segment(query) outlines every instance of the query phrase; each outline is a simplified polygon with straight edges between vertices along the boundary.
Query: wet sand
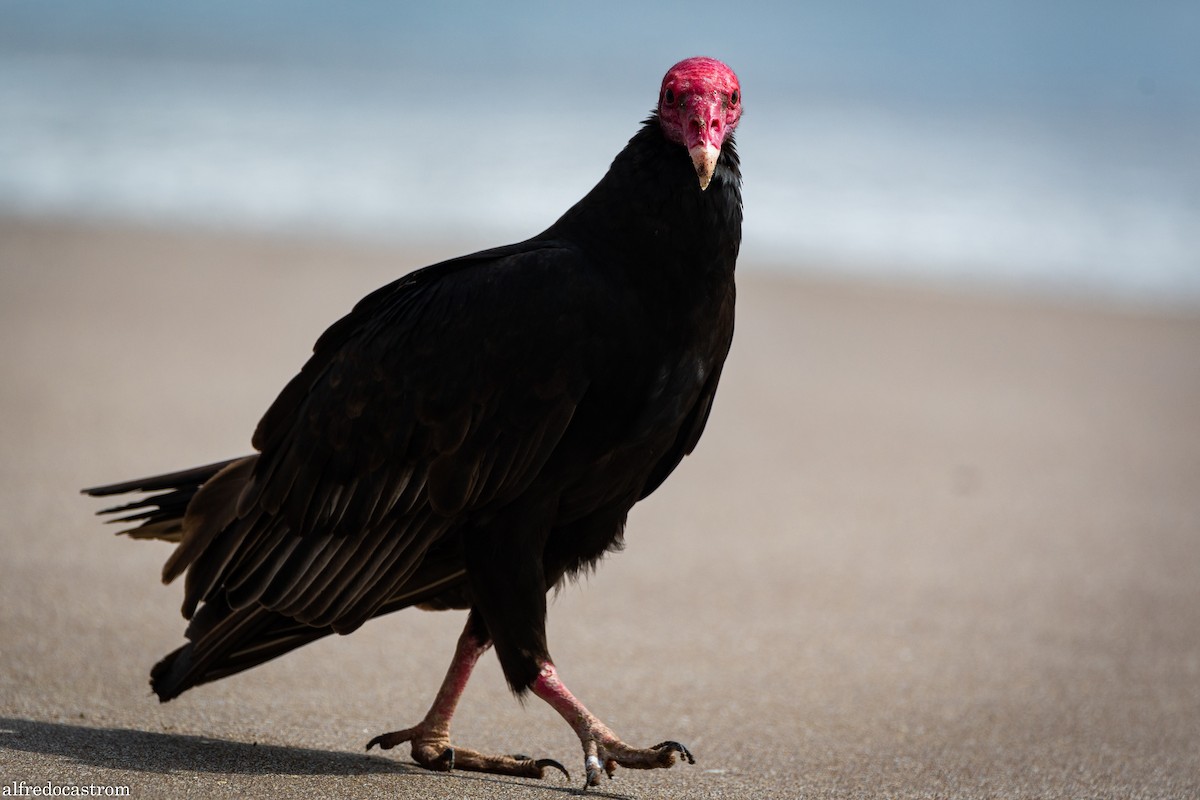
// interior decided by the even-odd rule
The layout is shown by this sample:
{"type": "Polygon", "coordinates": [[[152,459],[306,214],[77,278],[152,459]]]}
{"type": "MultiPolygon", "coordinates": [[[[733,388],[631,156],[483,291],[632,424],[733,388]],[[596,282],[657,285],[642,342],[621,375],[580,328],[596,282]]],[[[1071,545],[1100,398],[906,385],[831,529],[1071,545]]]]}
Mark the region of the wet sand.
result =
{"type": "MultiPolygon", "coordinates": [[[[665,486],[631,514],[627,549],[552,603],[549,642],[564,679],[616,732],[635,744],[675,738],[693,747],[699,763],[653,774],[624,771],[594,794],[636,797],[1181,798],[1200,796],[1200,315],[779,278],[743,270],[735,345],[705,440],[665,486]]],[[[463,620],[461,613],[403,612],[160,706],[147,689],[148,667],[182,640],[181,589],[157,580],[170,545],[118,539],[89,515],[102,504],[79,496],[78,488],[242,455],[258,417],[303,360],[317,335],[371,288],[460,248],[414,252],[340,244],[0,221],[0,485],[0,783],[130,786],[130,796],[549,797],[581,785],[579,746],[566,725],[538,701],[514,702],[491,655],[481,664],[457,716],[454,739],[465,747],[559,758],[575,773],[571,783],[423,772],[403,752],[364,754],[370,736],[417,722],[436,690],[463,620]]]]}

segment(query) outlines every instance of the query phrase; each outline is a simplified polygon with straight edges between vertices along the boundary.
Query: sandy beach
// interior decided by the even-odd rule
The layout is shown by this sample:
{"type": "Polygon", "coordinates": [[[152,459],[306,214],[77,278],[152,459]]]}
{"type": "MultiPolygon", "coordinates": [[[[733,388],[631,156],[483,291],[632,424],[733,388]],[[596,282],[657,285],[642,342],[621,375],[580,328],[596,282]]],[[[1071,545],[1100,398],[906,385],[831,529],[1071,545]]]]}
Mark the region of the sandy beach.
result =
{"type": "MultiPolygon", "coordinates": [[[[640,745],[676,738],[693,748],[699,763],[651,773],[622,772],[594,795],[641,798],[1184,798],[1200,796],[1200,314],[788,278],[742,269],[736,340],[705,438],[664,487],[631,514],[626,549],[551,605],[549,643],[564,680],[622,737],[640,745]]],[[[556,797],[583,784],[577,740],[541,702],[514,702],[491,655],[482,663],[457,715],[454,737],[461,746],[558,758],[574,772],[571,783],[423,772],[402,751],[364,753],[372,735],[416,723],[438,686],[463,620],[460,613],[403,612],[160,706],[146,685],[150,665],[182,641],[181,589],[157,578],[171,546],[117,538],[90,515],[104,504],[78,496],[81,487],[202,464],[245,453],[257,418],[302,363],[317,335],[367,292],[403,273],[464,248],[408,249],[0,220],[0,784],[129,786],[131,797],[338,796],[401,798],[556,797]]]]}

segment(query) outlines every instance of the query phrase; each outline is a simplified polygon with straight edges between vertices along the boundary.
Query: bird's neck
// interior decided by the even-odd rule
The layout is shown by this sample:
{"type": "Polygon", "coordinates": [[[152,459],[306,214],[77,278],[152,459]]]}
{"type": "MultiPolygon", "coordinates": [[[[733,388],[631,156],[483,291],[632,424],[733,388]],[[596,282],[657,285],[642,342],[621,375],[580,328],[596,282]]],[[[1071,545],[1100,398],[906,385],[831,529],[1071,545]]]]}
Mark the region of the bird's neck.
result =
{"type": "Polygon", "coordinates": [[[655,114],[618,154],[604,178],[543,235],[570,240],[633,270],[654,272],[638,279],[674,283],[677,288],[702,279],[731,280],[740,246],[742,213],[740,164],[732,134],[726,141],[708,189],[701,191],[691,160],[683,146],[666,139],[655,114]]]}

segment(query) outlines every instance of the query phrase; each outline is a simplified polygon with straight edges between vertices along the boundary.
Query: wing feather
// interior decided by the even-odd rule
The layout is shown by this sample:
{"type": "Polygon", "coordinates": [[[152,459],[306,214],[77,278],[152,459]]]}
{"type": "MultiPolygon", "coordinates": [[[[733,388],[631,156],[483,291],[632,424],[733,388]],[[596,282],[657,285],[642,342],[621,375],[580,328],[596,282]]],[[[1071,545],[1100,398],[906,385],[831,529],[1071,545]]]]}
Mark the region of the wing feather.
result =
{"type": "Polygon", "coordinates": [[[240,483],[226,485],[223,526],[172,559],[173,569],[188,567],[186,611],[223,593],[234,609],[254,603],[311,625],[328,625],[341,632],[355,628],[403,590],[431,546],[474,513],[512,501],[538,477],[561,440],[587,387],[594,298],[577,252],[542,241],[491,251],[418,271],[369,295],[318,339],[311,358],[263,416],[253,439],[261,454],[245,465],[238,461],[240,483]],[[563,280],[566,270],[581,276],[579,281],[563,280]]]}
{"type": "Polygon", "coordinates": [[[295,538],[299,545],[280,566],[268,587],[264,587],[258,597],[258,602],[266,607],[272,608],[278,605],[283,597],[295,590],[297,584],[304,580],[306,575],[315,574],[335,554],[338,548],[334,544],[337,540],[330,532],[303,539],[295,538]]]}

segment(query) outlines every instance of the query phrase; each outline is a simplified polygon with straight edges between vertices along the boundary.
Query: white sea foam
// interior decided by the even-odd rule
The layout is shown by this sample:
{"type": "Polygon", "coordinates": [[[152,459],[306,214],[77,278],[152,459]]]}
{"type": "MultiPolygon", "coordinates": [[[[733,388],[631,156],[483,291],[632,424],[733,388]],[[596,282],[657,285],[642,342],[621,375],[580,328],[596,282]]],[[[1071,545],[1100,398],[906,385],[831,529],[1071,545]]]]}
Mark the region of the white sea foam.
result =
{"type": "MultiPolygon", "coordinates": [[[[605,114],[573,115],[543,97],[523,104],[473,85],[466,103],[453,78],[424,83],[421,103],[409,103],[402,84],[377,74],[132,59],[0,53],[0,210],[282,231],[303,231],[412,241],[456,235],[483,244],[523,238],[540,230],[591,187],[650,107],[627,98],[595,101],[605,114]]],[[[1031,109],[1022,114],[872,106],[765,91],[748,93],[749,111],[739,134],[746,184],[745,262],[820,264],[837,269],[1159,298],[1200,298],[1200,161],[1188,129],[1160,119],[1077,119],[1031,109]]]]}

